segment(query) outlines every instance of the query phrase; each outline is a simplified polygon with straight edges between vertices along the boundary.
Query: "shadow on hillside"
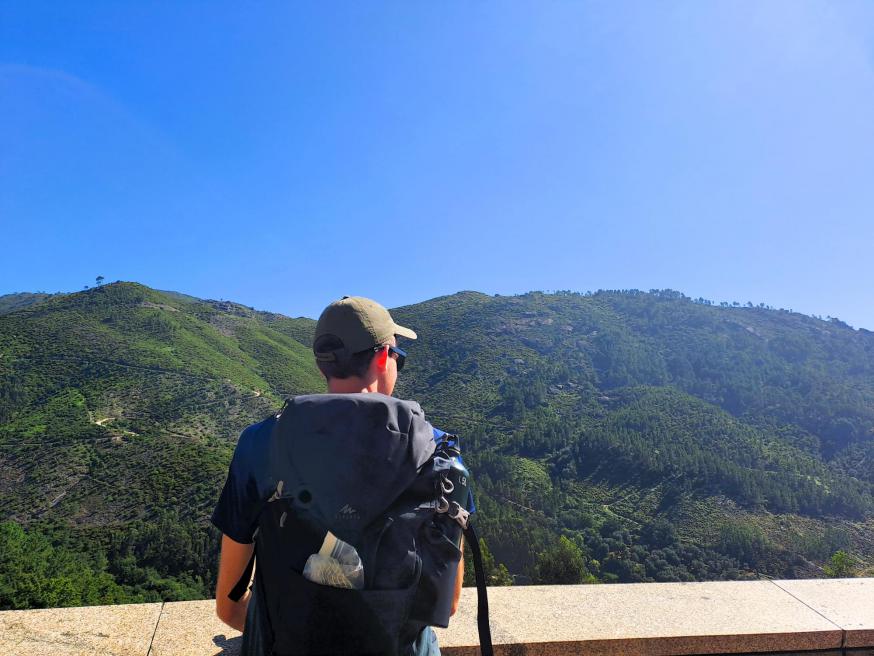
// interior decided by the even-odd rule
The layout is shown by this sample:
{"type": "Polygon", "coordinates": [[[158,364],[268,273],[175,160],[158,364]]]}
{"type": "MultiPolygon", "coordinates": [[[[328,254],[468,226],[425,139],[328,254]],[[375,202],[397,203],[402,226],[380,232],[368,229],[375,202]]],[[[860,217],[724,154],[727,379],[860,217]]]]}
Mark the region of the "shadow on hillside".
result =
{"type": "Polygon", "coordinates": [[[220,634],[213,637],[213,643],[222,650],[215,654],[215,656],[239,656],[242,642],[242,636],[238,636],[231,638],[227,638],[224,634],[220,634]]]}

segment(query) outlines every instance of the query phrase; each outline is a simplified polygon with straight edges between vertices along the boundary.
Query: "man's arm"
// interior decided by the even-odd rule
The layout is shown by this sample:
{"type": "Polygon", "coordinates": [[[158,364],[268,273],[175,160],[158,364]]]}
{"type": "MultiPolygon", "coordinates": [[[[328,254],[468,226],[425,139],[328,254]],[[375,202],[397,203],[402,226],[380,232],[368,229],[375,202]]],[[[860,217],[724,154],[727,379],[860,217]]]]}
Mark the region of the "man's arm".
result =
{"type": "Polygon", "coordinates": [[[224,534],[222,540],[216,595],[216,614],[225,623],[237,630],[243,632],[248,605],[251,594],[248,588],[239,601],[233,602],[228,595],[242,576],[254,550],[254,544],[243,544],[235,541],[224,534]]]}
{"type": "Polygon", "coordinates": [[[462,535],[460,543],[460,549],[462,553],[458,566],[455,584],[454,596],[450,612],[450,616],[454,615],[457,610],[462,589],[464,576],[464,539],[462,535]]]}

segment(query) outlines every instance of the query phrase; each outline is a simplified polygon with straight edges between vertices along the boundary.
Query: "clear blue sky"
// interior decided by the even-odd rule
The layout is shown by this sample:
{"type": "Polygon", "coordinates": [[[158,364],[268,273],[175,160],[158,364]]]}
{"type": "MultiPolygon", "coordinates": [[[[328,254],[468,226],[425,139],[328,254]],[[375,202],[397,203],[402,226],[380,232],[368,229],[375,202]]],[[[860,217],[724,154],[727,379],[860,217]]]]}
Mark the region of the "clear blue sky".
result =
{"type": "Polygon", "coordinates": [[[316,316],[326,303],[344,294],[362,294],[394,307],[465,289],[507,294],[537,289],[674,288],[694,297],[768,304],[841,319],[874,330],[874,2],[369,2],[179,3],[3,1],[0,7],[0,291],[75,291],[101,275],[296,315],[316,316]]]}

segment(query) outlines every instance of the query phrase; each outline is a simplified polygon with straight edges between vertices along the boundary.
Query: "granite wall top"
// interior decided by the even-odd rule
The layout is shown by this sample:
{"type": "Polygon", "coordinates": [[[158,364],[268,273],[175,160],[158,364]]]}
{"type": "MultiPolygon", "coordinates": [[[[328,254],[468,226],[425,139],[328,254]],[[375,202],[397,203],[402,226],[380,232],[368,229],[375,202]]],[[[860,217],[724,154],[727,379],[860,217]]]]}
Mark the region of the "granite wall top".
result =
{"type": "MultiPolygon", "coordinates": [[[[663,656],[705,654],[797,653],[840,654],[874,654],[874,578],[858,579],[508,587],[489,589],[492,633],[497,655],[560,656],[573,653],[600,656],[663,656]]],[[[53,655],[232,656],[239,652],[240,634],[221,623],[214,614],[214,600],[0,612],[0,653],[21,656],[53,655]]],[[[442,652],[447,656],[472,656],[479,653],[476,617],[476,590],[464,589],[459,610],[448,629],[437,629],[442,652]]]]}

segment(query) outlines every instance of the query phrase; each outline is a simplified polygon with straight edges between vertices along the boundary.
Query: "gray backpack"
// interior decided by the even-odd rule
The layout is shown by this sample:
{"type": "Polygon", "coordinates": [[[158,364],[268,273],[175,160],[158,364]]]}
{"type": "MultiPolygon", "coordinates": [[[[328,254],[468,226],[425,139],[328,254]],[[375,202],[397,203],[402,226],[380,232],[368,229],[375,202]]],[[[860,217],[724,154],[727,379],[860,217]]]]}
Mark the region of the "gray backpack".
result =
{"type": "MultiPolygon", "coordinates": [[[[445,435],[438,441],[418,404],[374,393],[309,395],[288,400],[276,418],[271,437],[271,479],[277,487],[260,512],[255,540],[255,588],[262,632],[271,653],[279,656],[311,654],[350,654],[411,655],[415,641],[425,626],[448,626],[459,560],[459,536],[463,530],[473,555],[478,588],[480,639],[484,655],[491,655],[487,601],[478,541],[466,513],[467,476],[453,476],[453,464],[459,453],[455,436],[445,435]],[[356,548],[363,566],[364,589],[343,589],[314,583],[301,574],[309,556],[318,551],[327,532],[356,548]]],[[[240,599],[251,576],[252,561],[230,597],[240,599]]]]}

